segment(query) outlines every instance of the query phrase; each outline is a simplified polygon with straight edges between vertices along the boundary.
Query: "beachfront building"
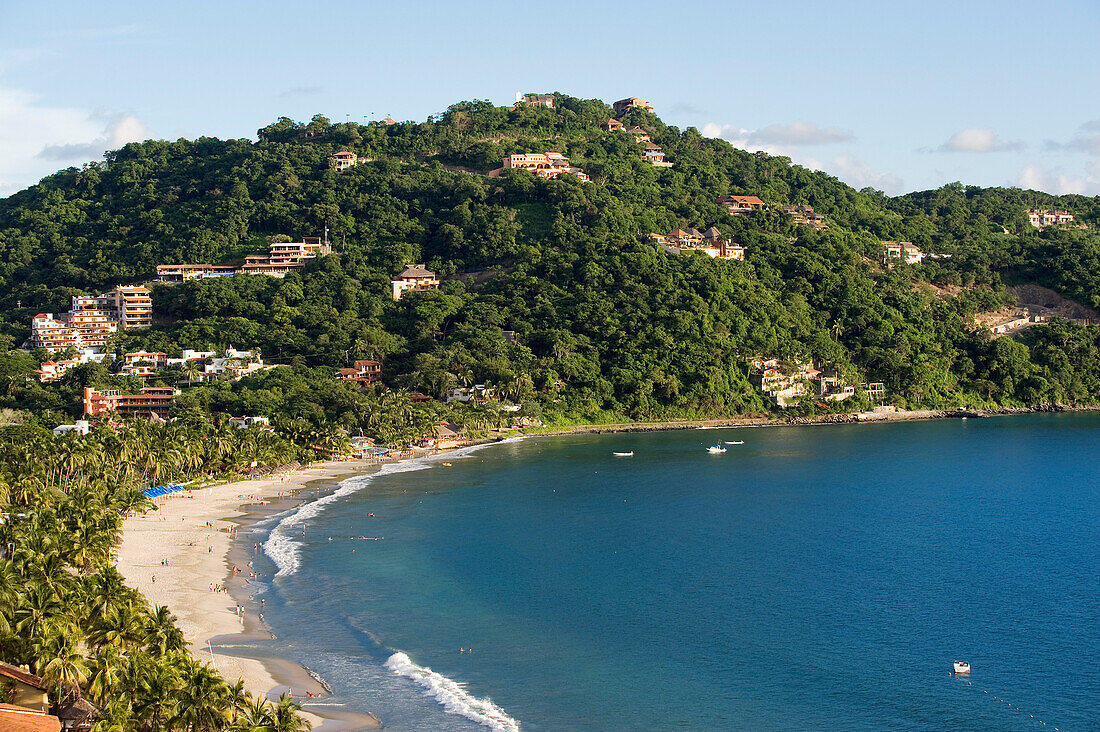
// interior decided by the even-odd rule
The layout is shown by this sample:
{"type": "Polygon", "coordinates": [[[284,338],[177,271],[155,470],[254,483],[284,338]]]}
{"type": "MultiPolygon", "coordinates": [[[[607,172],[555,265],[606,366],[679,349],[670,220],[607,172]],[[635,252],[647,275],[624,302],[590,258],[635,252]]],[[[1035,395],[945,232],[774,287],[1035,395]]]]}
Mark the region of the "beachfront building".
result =
{"type": "Polygon", "coordinates": [[[823,393],[843,393],[839,380],[831,377],[823,387],[821,383],[822,371],[811,362],[792,361],[786,362],[773,358],[752,360],[753,372],[750,380],[760,388],[762,392],[773,398],[781,409],[785,409],[804,397],[819,395],[823,393]]]}
{"type": "Polygon", "coordinates": [[[425,291],[439,288],[440,281],[434,273],[426,269],[426,265],[420,264],[414,265],[410,264],[396,277],[391,280],[392,296],[394,301],[400,300],[403,294],[410,291],[425,291]]]}
{"type": "Polygon", "coordinates": [[[1056,209],[1045,209],[1029,208],[1028,213],[1029,221],[1034,227],[1041,228],[1051,225],[1072,223],[1075,217],[1067,211],[1056,209]]]}
{"type": "Polygon", "coordinates": [[[882,243],[884,250],[884,264],[891,265],[897,262],[903,262],[907,264],[920,264],[925,257],[924,253],[910,242],[883,241],[882,243]]]}
{"type": "Polygon", "coordinates": [[[166,419],[170,411],[174,399],[180,392],[172,387],[143,387],[138,394],[122,394],[117,390],[98,390],[85,386],[84,393],[84,414],[94,417],[109,413],[115,413],[124,417],[136,417],[150,419],[166,419]]]}
{"type": "Polygon", "coordinates": [[[359,160],[358,155],[350,151],[340,151],[333,154],[330,159],[337,172],[342,172],[358,164],[359,160]]]}
{"type": "Polygon", "coordinates": [[[555,94],[524,94],[516,92],[516,105],[541,106],[548,108],[554,108],[555,94]]]}
{"type": "Polygon", "coordinates": [[[277,242],[269,244],[269,250],[267,254],[248,255],[242,265],[178,264],[157,265],[156,269],[158,282],[181,282],[193,279],[202,279],[243,274],[259,274],[282,278],[288,273],[303,270],[308,260],[331,253],[331,247],[319,237],[305,237],[300,242],[277,242]]]}
{"type": "Polygon", "coordinates": [[[590,180],[581,168],[571,165],[569,159],[560,152],[552,152],[517,154],[508,156],[503,159],[503,169],[525,169],[540,177],[548,180],[554,178],[563,173],[572,174],[585,181],[590,180]]]}
{"type": "Polygon", "coordinates": [[[81,349],[85,348],[98,349],[103,347],[114,332],[130,328],[142,328],[151,325],[152,304],[149,290],[141,286],[119,286],[106,293],[99,295],[73,297],[70,311],[56,316],[52,313],[39,313],[32,318],[29,344],[30,348],[44,348],[55,353],[71,347],[81,349]]]}
{"type": "Polygon", "coordinates": [[[467,443],[461,427],[450,422],[445,421],[441,421],[435,428],[432,435],[421,439],[419,443],[422,447],[438,449],[448,449],[458,447],[467,443]]]}
{"type": "Polygon", "coordinates": [[[731,195],[718,197],[717,203],[723,206],[733,215],[748,215],[754,212],[763,210],[765,206],[764,202],[759,198],[755,196],[731,195]]]}
{"type": "Polygon", "coordinates": [[[665,235],[651,233],[650,236],[669,254],[681,255],[685,253],[698,252],[717,259],[734,260],[744,261],[745,255],[745,248],[724,237],[716,227],[712,226],[702,233],[693,228],[687,230],[677,229],[665,235]]]}
{"type": "Polygon", "coordinates": [[[382,365],[380,362],[372,360],[356,360],[351,368],[341,368],[337,370],[338,378],[343,381],[349,381],[357,383],[362,387],[368,386],[381,380],[381,371],[382,365]]]}
{"type": "Polygon", "coordinates": [[[793,223],[800,225],[804,225],[819,231],[824,231],[829,228],[824,219],[823,215],[817,213],[811,206],[805,205],[785,205],[781,207],[781,212],[792,219],[793,223]]]}
{"type": "Polygon", "coordinates": [[[636,97],[624,98],[613,103],[614,116],[619,119],[632,109],[639,108],[649,112],[653,112],[653,107],[644,99],[636,97]]]}

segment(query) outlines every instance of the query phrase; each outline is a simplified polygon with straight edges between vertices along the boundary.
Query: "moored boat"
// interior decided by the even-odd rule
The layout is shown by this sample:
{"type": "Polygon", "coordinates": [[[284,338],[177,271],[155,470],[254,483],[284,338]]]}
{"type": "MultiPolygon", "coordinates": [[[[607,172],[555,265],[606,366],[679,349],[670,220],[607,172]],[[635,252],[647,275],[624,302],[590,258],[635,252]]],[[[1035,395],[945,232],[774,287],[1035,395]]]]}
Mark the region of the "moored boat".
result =
{"type": "Polygon", "coordinates": [[[962,674],[970,672],[970,666],[969,662],[963,661],[954,661],[953,666],[955,674],[962,674]]]}
{"type": "Polygon", "coordinates": [[[619,457],[632,457],[634,454],[633,450],[628,452],[613,452],[613,455],[619,457]]]}
{"type": "Polygon", "coordinates": [[[743,445],[745,441],[741,440],[743,441],[725,441],[725,444],[730,445],[743,445]]]}
{"type": "Polygon", "coordinates": [[[720,445],[716,444],[707,448],[709,453],[714,454],[722,453],[726,452],[726,448],[725,448],[720,445]]]}

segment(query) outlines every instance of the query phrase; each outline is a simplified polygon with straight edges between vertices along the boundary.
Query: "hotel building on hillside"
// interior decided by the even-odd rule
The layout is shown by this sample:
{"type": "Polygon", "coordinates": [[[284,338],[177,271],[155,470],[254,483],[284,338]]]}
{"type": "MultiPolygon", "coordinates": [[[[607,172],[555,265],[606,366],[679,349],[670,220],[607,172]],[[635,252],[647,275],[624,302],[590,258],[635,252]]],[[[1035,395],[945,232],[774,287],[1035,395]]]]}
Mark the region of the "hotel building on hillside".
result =
{"type": "Polygon", "coordinates": [[[331,253],[331,247],[322,241],[320,237],[304,237],[301,242],[271,243],[267,254],[248,255],[241,266],[198,264],[172,264],[158,265],[156,269],[158,282],[181,282],[193,279],[200,279],[241,274],[260,274],[282,278],[289,272],[302,270],[308,260],[331,253]]]}
{"type": "Polygon", "coordinates": [[[439,288],[440,282],[435,273],[427,270],[425,265],[421,264],[413,265],[409,264],[398,276],[391,280],[392,297],[395,301],[400,300],[404,293],[410,291],[425,291],[439,288]]]}
{"type": "Polygon", "coordinates": [[[110,412],[116,413],[124,417],[137,417],[166,419],[170,411],[173,400],[180,392],[172,387],[148,387],[141,389],[138,394],[122,394],[117,390],[98,390],[85,386],[84,393],[84,413],[94,417],[110,412]]]}
{"type": "Polygon", "coordinates": [[[1050,225],[1072,223],[1075,217],[1067,211],[1056,209],[1042,209],[1030,208],[1028,211],[1029,220],[1032,225],[1038,228],[1042,228],[1050,225]]]}
{"type": "Polygon", "coordinates": [[[544,153],[537,153],[517,154],[508,156],[503,159],[503,168],[524,169],[529,171],[538,176],[548,180],[556,177],[562,173],[569,173],[585,181],[590,180],[580,167],[571,166],[569,159],[561,153],[555,152],[548,152],[544,153]]]}
{"type": "Polygon", "coordinates": [[[808,226],[819,231],[824,231],[829,228],[825,221],[824,216],[816,212],[811,206],[805,205],[785,205],[781,207],[782,213],[792,219],[795,224],[808,226]]]}
{"type": "Polygon", "coordinates": [[[152,319],[152,304],[149,290],[141,286],[120,286],[99,296],[73,296],[71,310],[55,317],[52,313],[39,313],[32,318],[30,348],[45,348],[53,352],[58,352],[70,347],[81,348],[102,348],[112,334],[120,330],[150,326],[152,319]]]}

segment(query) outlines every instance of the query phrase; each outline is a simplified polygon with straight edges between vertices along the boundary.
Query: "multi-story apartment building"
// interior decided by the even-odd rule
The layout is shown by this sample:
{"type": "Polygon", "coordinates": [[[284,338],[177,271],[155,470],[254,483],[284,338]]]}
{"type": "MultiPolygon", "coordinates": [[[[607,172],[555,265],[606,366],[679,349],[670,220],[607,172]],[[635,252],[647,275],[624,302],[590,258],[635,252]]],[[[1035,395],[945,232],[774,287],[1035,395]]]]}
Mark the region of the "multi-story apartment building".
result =
{"type": "Polygon", "coordinates": [[[54,352],[62,351],[71,346],[78,348],[102,348],[113,333],[128,328],[149,327],[152,319],[152,304],[148,288],[140,286],[121,286],[101,295],[72,297],[71,311],[54,317],[53,313],[41,313],[32,318],[30,344],[32,348],[41,347],[54,352]]]}
{"type": "Polygon", "coordinates": [[[1028,211],[1029,222],[1035,227],[1040,228],[1050,225],[1072,223],[1075,217],[1067,211],[1056,209],[1039,209],[1031,208],[1028,211]]]}
{"type": "Polygon", "coordinates": [[[180,392],[172,387],[148,387],[141,389],[138,394],[122,394],[117,390],[107,390],[101,391],[86,387],[84,391],[84,413],[94,417],[111,411],[125,417],[147,417],[154,415],[161,419],[167,418],[174,398],[180,392]]]}
{"type": "Polygon", "coordinates": [[[518,168],[525,169],[538,176],[549,180],[556,177],[562,173],[569,173],[587,182],[589,178],[582,169],[571,165],[567,157],[557,152],[547,152],[509,155],[503,159],[503,168],[518,168]]]}
{"type": "Polygon", "coordinates": [[[319,237],[304,237],[301,242],[271,243],[267,254],[248,255],[242,266],[197,264],[170,264],[157,266],[158,280],[164,282],[181,282],[193,279],[201,279],[242,274],[261,274],[283,278],[288,272],[302,270],[309,259],[330,254],[332,248],[319,237]]]}

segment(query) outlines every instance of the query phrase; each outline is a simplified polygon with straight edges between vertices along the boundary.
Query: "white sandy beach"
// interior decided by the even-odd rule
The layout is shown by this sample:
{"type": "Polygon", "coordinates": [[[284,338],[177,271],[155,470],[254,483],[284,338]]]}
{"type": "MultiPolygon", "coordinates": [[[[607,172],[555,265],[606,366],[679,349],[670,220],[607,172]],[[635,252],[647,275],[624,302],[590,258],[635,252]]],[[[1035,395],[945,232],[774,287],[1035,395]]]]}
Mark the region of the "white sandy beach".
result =
{"type": "MultiPolygon", "coordinates": [[[[156,499],[160,510],[129,518],[123,523],[123,536],[118,552],[118,568],[130,586],[139,590],[153,605],[166,605],[178,619],[178,624],[196,657],[209,663],[212,656],[206,645],[211,638],[245,632],[245,624],[236,613],[237,600],[229,594],[211,591],[211,585],[224,584],[230,572],[229,557],[233,519],[242,515],[241,505],[286,495],[316,480],[344,476],[361,470],[368,464],[357,461],[320,463],[288,475],[222,484],[194,491],[185,491],[156,499]]],[[[273,692],[283,692],[289,683],[300,683],[289,678],[277,679],[265,664],[259,660],[220,655],[215,651],[213,660],[220,673],[231,682],[241,677],[251,694],[265,698],[273,692]]],[[[372,720],[359,717],[355,720],[326,720],[307,714],[314,727],[326,730],[365,728],[372,720]]],[[[295,697],[305,693],[306,687],[294,690],[295,697]]],[[[306,683],[316,694],[320,687],[306,683]]],[[[240,567],[247,577],[248,567],[240,567]]],[[[299,680],[304,674],[293,674],[299,680]]]]}

